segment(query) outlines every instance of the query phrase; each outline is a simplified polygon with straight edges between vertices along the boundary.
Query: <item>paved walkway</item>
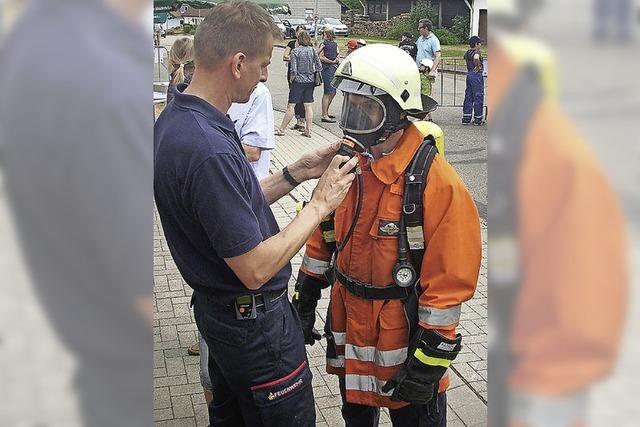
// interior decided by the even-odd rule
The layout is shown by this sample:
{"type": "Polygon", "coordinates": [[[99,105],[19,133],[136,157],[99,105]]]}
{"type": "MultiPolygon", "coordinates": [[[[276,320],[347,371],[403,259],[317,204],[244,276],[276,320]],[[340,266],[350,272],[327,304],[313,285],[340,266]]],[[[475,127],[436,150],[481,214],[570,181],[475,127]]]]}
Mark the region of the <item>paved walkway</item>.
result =
{"type": "MultiPolygon", "coordinates": [[[[156,211],[154,215],[154,273],[155,277],[154,364],[154,417],[157,426],[206,426],[208,421],[206,408],[199,381],[198,369],[199,357],[187,356],[186,349],[196,341],[196,327],[189,302],[192,291],[183,281],[169,252],[156,211]]],[[[487,376],[487,284],[486,257],[483,257],[481,274],[475,297],[463,306],[459,331],[464,335],[464,348],[454,363],[450,372],[452,385],[448,393],[448,426],[486,426],[487,376]]],[[[317,425],[331,427],[344,425],[340,412],[341,403],[337,377],[325,373],[324,340],[311,347],[306,347],[313,375],[313,385],[316,402],[317,425]]],[[[301,138],[297,132],[289,131],[284,137],[277,137],[277,147],[272,156],[272,170],[278,170],[295,160],[304,152],[320,145],[335,141],[336,137],[322,128],[316,127],[312,130],[313,138],[301,138]]],[[[295,214],[295,203],[299,200],[308,200],[316,183],[308,181],[272,206],[276,218],[281,228],[287,225],[295,214]]],[[[316,327],[320,330],[324,325],[326,310],[328,303],[328,290],[324,290],[318,306],[316,327]]],[[[289,284],[289,291],[291,295],[302,257],[301,252],[292,260],[293,276],[289,284]]],[[[381,414],[381,426],[392,426],[387,412],[381,414]]],[[[486,225],[483,221],[483,248],[486,255],[486,225]]],[[[275,111],[275,123],[281,122],[282,113],[275,111]]]]}

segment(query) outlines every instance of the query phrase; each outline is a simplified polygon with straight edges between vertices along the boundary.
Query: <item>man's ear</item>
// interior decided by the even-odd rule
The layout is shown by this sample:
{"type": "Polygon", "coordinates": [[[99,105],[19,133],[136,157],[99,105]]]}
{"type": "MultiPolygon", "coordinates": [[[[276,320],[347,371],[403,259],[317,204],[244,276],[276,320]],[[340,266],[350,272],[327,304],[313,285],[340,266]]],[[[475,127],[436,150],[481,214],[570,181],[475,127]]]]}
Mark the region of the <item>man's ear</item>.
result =
{"type": "Polygon", "coordinates": [[[246,59],[246,55],[242,52],[238,52],[232,57],[231,66],[231,70],[232,74],[235,79],[240,79],[246,59]]]}

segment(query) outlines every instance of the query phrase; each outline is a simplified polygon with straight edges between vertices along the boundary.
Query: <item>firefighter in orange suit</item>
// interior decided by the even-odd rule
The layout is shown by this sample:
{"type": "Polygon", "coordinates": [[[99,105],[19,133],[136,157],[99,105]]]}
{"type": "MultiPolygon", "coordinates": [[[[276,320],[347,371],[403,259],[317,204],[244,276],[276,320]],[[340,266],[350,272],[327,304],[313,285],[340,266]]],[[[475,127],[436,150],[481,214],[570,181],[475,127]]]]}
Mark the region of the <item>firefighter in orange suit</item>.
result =
{"type": "Polygon", "coordinates": [[[357,141],[360,173],[358,181],[332,216],[328,217],[308,240],[294,298],[308,345],[318,339],[313,330],[316,306],[322,288],[331,286],[331,301],[325,329],[327,340],[327,372],[338,375],[343,402],[342,412],[347,426],[376,426],[380,407],[389,407],[393,426],[444,426],[446,422],[446,392],[449,382],[447,369],[461,348],[461,337],[456,331],[463,303],[473,297],[481,263],[481,243],[479,219],[475,205],[463,182],[442,154],[442,131],[433,123],[408,120],[408,116],[424,118],[434,100],[420,95],[420,76],[410,57],[397,47],[379,44],[363,47],[350,55],[338,68],[333,85],[344,93],[341,127],[346,135],[357,141]],[[417,197],[417,203],[407,203],[407,185],[418,177],[406,172],[423,145],[431,141],[439,148],[417,197]],[[406,226],[403,213],[418,205],[422,223],[406,226]],[[419,271],[411,271],[400,254],[407,242],[411,257],[421,253],[420,260],[411,259],[411,266],[420,265],[419,271]],[[414,297],[416,305],[408,304],[414,297]]]}

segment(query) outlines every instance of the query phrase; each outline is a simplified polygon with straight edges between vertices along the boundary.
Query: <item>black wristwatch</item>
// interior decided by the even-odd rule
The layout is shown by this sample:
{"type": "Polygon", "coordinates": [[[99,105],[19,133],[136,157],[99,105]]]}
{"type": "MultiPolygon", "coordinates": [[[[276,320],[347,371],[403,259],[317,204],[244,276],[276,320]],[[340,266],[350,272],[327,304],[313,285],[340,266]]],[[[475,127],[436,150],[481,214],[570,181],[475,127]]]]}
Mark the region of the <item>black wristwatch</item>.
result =
{"type": "Polygon", "coordinates": [[[284,177],[287,181],[290,184],[294,187],[296,187],[301,184],[299,183],[301,182],[296,181],[290,173],[288,169],[288,166],[285,166],[282,170],[283,175],[284,177]]]}

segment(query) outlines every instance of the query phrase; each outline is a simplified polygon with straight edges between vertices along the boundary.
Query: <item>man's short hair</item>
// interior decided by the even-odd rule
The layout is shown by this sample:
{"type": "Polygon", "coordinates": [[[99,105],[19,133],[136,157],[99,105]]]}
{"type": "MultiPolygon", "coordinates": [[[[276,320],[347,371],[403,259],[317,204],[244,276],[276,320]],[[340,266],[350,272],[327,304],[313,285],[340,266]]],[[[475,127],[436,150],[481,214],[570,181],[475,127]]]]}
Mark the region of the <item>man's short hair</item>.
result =
{"type": "Polygon", "coordinates": [[[195,57],[196,67],[214,69],[226,58],[240,52],[244,53],[250,59],[267,52],[270,34],[276,41],[281,37],[281,33],[271,17],[265,9],[251,1],[226,1],[214,7],[198,28],[194,39],[195,57]]]}
{"type": "Polygon", "coordinates": [[[430,31],[432,31],[433,25],[432,21],[428,19],[425,18],[418,21],[420,22],[418,23],[420,27],[425,27],[430,31]]]}

